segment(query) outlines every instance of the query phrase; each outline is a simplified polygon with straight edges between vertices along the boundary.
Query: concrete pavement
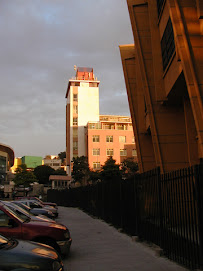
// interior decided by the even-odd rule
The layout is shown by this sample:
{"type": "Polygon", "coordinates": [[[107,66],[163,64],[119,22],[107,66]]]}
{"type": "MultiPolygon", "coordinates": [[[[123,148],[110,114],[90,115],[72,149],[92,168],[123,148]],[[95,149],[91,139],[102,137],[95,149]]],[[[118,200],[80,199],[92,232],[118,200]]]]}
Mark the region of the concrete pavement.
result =
{"type": "Polygon", "coordinates": [[[62,223],[67,226],[70,230],[73,241],[69,257],[64,259],[65,271],[147,271],[151,270],[162,271],[185,271],[186,269],[171,261],[163,257],[159,257],[153,249],[142,243],[136,242],[130,237],[125,234],[121,233],[116,229],[101,220],[93,218],[80,210],[75,208],[59,207],[59,217],[57,221],[62,223]]]}

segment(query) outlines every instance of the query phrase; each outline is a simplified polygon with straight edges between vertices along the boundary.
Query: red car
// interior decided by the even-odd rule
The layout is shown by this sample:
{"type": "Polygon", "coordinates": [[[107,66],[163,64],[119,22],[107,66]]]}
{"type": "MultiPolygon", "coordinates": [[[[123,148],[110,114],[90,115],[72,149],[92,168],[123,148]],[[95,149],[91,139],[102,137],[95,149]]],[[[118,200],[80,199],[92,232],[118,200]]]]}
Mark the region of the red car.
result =
{"type": "Polygon", "coordinates": [[[0,202],[0,234],[1,234],[7,237],[11,237],[24,240],[29,240],[50,245],[63,255],[68,255],[72,241],[68,228],[62,224],[56,223],[43,222],[33,221],[29,218],[24,220],[16,213],[7,207],[4,203],[0,202]]]}

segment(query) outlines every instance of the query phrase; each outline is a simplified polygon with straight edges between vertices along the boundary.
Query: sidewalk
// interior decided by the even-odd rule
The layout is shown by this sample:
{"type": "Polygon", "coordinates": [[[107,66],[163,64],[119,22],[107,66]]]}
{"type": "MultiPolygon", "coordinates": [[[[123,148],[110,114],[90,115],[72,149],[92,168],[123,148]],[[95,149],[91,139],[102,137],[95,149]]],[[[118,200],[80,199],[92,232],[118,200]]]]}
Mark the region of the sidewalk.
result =
{"type": "Polygon", "coordinates": [[[70,228],[71,235],[73,240],[69,257],[64,259],[64,263],[65,271],[147,271],[151,270],[162,271],[185,271],[186,269],[165,258],[157,256],[155,251],[144,244],[138,242],[132,241],[132,238],[123,233],[119,233],[118,230],[100,220],[91,217],[82,211],[75,208],[59,207],[59,217],[57,221],[62,223],[70,228]]]}

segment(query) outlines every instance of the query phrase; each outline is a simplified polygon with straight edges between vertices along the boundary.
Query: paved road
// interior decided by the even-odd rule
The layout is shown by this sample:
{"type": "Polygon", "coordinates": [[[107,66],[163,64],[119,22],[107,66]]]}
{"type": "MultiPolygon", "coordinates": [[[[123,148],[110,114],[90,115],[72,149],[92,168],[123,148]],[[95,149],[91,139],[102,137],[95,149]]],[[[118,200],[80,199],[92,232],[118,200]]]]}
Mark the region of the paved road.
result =
{"type": "Polygon", "coordinates": [[[56,220],[67,226],[70,230],[73,241],[70,254],[68,258],[64,260],[65,271],[149,271],[153,270],[160,271],[185,271],[186,269],[165,258],[157,256],[156,252],[152,249],[141,243],[133,241],[131,237],[119,232],[111,226],[100,220],[91,217],[82,211],[75,208],[59,207],[59,218],[56,220]]]}

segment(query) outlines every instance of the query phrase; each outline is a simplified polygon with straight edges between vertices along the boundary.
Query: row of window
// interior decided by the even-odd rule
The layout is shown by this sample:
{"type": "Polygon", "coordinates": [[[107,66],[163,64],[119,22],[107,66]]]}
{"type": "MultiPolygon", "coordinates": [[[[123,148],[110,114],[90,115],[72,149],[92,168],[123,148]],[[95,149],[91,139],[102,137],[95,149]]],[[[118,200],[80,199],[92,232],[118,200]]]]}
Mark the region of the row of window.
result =
{"type": "MultiPolygon", "coordinates": [[[[92,141],[95,142],[100,142],[100,136],[98,135],[93,135],[92,137],[92,141]]],[[[122,143],[126,143],[126,136],[119,136],[119,142],[122,143]]],[[[107,135],[106,138],[106,142],[113,142],[113,136],[111,135],[107,135]]],[[[132,143],[135,143],[135,139],[136,138],[132,137],[132,143]]]]}
{"type": "MultiPolygon", "coordinates": [[[[93,156],[99,156],[100,154],[100,148],[94,148],[92,151],[93,156]]],[[[114,154],[114,149],[106,149],[106,155],[109,156],[113,156],[114,154]]],[[[127,156],[127,149],[120,149],[120,156],[127,156]]],[[[132,151],[132,156],[137,156],[137,151],[138,150],[134,149],[132,151]]]]}
{"type": "MultiPolygon", "coordinates": [[[[98,87],[98,83],[96,82],[91,82],[87,83],[86,81],[86,84],[90,87],[98,87]]],[[[81,85],[80,82],[73,82],[72,81],[71,86],[78,86],[79,87],[81,85]]],[[[85,79],[85,77],[82,78],[85,79]]]]}

